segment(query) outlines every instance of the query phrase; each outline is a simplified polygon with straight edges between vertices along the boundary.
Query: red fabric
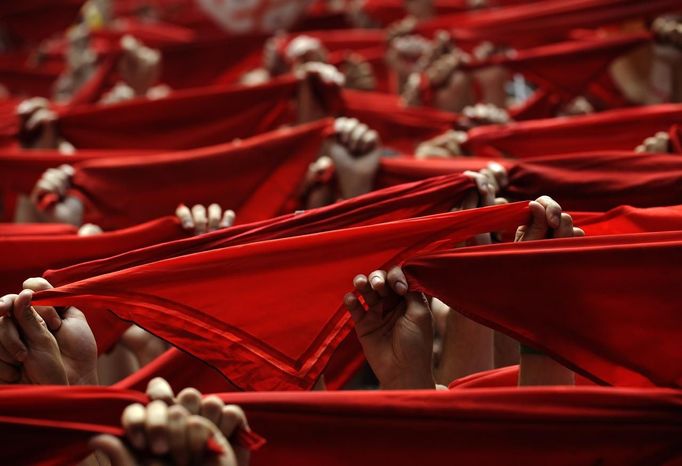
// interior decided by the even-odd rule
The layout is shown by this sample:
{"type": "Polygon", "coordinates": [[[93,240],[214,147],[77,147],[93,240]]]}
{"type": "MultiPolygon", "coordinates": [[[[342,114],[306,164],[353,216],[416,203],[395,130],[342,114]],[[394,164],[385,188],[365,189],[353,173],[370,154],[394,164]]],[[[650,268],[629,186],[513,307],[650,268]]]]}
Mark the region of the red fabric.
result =
{"type": "Polygon", "coordinates": [[[155,218],[174,211],[179,203],[208,205],[213,202],[236,211],[238,221],[246,223],[270,218],[292,209],[292,203],[309,164],[313,162],[330,127],[328,119],[294,128],[285,128],[241,141],[187,151],[147,156],[138,160],[128,158],[92,160],[78,165],[73,180],[74,192],[85,201],[85,221],[99,225],[105,229],[120,228],[155,218]]]}
{"type": "Polygon", "coordinates": [[[629,206],[620,206],[605,213],[589,212],[572,212],[571,214],[576,225],[584,229],[588,236],[633,233],[682,230],[682,205],[657,207],[642,209],[629,206]]]}
{"type": "Polygon", "coordinates": [[[502,154],[518,158],[528,158],[544,155],[602,150],[632,150],[644,140],[659,131],[665,131],[674,124],[682,120],[682,104],[663,104],[651,106],[614,110],[590,115],[520,122],[503,125],[486,126],[475,128],[469,131],[469,138],[465,146],[471,153],[480,156],[498,156],[502,154]]]}
{"type": "MultiPolygon", "coordinates": [[[[16,446],[16,451],[8,452],[7,460],[17,465],[46,465],[75,464],[89,453],[86,442],[93,436],[99,434],[108,434],[123,437],[124,431],[120,424],[120,416],[127,405],[134,403],[147,403],[147,397],[139,392],[122,390],[102,389],[94,387],[70,387],[4,386],[0,391],[0,404],[2,408],[0,418],[0,430],[9,437],[16,438],[12,443],[16,446]],[[46,448],[25,450],[25,435],[30,432],[46,434],[50,439],[46,448]],[[83,416],[73,414],[75,410],[66,408],[69,403],[90,414],[83,416]],[[17,397],[23,400],[11,408],[7,406],[9,397],[17,397]],[[55,403],[50,409],[45,405],[46,401],[55,403]]],[[[239,429],[229,440],[252,451],[263,446],[267,441],[253,431],[239,429]]],[[[208,440],[207,448],[215,453],[221,452],[219,445],[208,440]]]]}
{"type": "Polygon", "coordinates": [[[678,204],[682,194],[682,159],[668,154],[641,154],[629,152],[578,153],[535,158],[525,162],[520,162],[509,169],[509,184],[504,193],[514,199],[531,199],[544,194],[549,195],[559,202],[565,210],[603,211],[622,205],[630,205],[638,207],[649,207],[678,204]]]}
{"type": "MultiPolygon", "coordinates": [[[[455,380],[448,385],[449,390],[458,389],[484,388],[503,387],[514,387],[518,386],[519,369],[519,364],[477,373],[455,380]]],[[[575,378],[575,384],[578,386],[595,386],[594,382],[576,373],[575,378]]]]}
{"type": "Polygon", "coordinates": [[[28,0],[19,2],[4,2],[0,7],[0,20],[10,36],[21,42],[34,44],[54,34],[62,32],[76,21],[82,4],[85,0],[28,0]]]}
{"type": "Polygon", "coordinates": [[[307,389],[315,383],[335,349],[351,329],[349,317],[340,302],[354,275],[393,263],[421,251],[436,250],[483,232],[513,229],[527,220],[528,208],[526,202],[507,205],[287,238],[231,247],[169,259],[72,283],[35,295],[34,303],[68,303],[79,307],[109,309],[122,318],[133,322],[221,370],[237,386],[248,389],[307,389]],[[273,318],[273,309],[287,320],[286,331],[282,330],[281,319],[273,318]]]}
{"type": "Polygon", "coordinates": [[[67,156],[56,150],[47,150],[12,148],[0,149],[0,164],[3,168],[0,172],[0,184],[4,190],[17,193],[28,194],[32,191],[36,183],[47,169],[57,167],[63,164],[76,164],[93,158],[126,157],[140,158],[150,154],[159,153],[159,151],[147,150],[107,150],[103,149],[89,150],[78,150],[75,154],[67,156]]]}
{"type": "Polygon", "coordinates": [[[521,47],[547,43],[568,38],[572,29],[591,28],[627,21],[648,18],[652,19],[656,16],[679,8],[679,3],[675,0],[655,0],[644,2],[637,0],[552,0],[479,11],[440,16],[420,24],[419,30],[425,33],[431,33],[439,29],[448,29],[458,42],[472,44],[487,40],[499,44],[521,47]]]}
{"type": "MultiPolygon", "coordinates": [[[[124,230],[92,236],[81,237],[71,233],[34,236],[10,236],[0,237],[0,255],[7,260],[0,271],[0,295],[18,292],[27,278],[40,276],[46,268],[62,267],[93,259],[112,255],[148,245],[180,238],[186,235],[181,229],[176,219],[171,216],[124,230]]],[[[109,348],[128,325],[108,313],[101,313],[89,320],[97,339],[98,346],[101,351],[109,348]]]]}
{"type": "MultiPolygon", "coordinates": [[[[298,214],[235,227],[203,235],[151,246],[110,257],[77,264],[58,270],[48,270],[43,276],[56,286],[151,262],[178,256],[230,246],[343,228],[373,224],[444,212],[451,209],[474,184],[469,178],[456,175],[450,175],[377,191],[332,205],[298,214]]],[[[147,366],[124,382],[126,387],[140,387],[157,373],[163,374],[171,383],[181,387],[191,374],[194,386],[199,385],[210,391],[226,391],[226,386],[231,386],[222,376],[216,377],[216,371],[195,359],[172,349],[169,355],[147,366]]],[[[351,333],[335,353],[325,371],[325,382],[330,389],[337,389],[344,385],[357,370],[364,360],[356,338],[351,333]]],[[[100,330],[96,335],[98,341],[116,342],[122,327],[117,326],[108,332],[106,326],[98,323],[100,316],[105,314],[89,313],[90,323],[100,330]]],[[[102,345],[103,350],[109,349],[102,345]]]]}
{"type": "Polygon", "coordinates": [[[176,393],[187,387],[193,387],[203,393],[231,392],[239,390],[225,378],[219,371],[196,358],[175,348],[171,348],[148,364],[114,385],[119,388],[145,391],[149,381],[155,377],[161,377],[168,381],[176,393]]]}
{"type": "Polygon", "coordinates": [[[62,235],[73,234],[77,233],[78,229],[72,225],[64,224],[36,223],[32,224],[0,223],[0,237],[33,236],[39,236],[62,235]]]}
{"type": "Polygon", "coordinates": [[[676,291],[680,276],[677,265],[682,257],[682,233],[678,232],[654,233],[561,239],[466,248],[408,260],[404,267],[410,286],[436,297],[473,319],[507,334],[553,357],[576,371],[612,385],[631,386],[680,386],[682,382],[682,356],[679,351],[679,342],[682,337],[682,324],[679,318],[680,303],[676,291]],[[552,286],[539,285],[551,280],[552,286]]]}
{"type": "Polygon", "coordinates": [[[68,110],[60,115],[57,124],[60,134],[77,148],[106,149],[156,149],[173,150],[186,149],[223,143],[232,139],[248,137],[276,128],[289,121],[290,101],[294,96],[297,88],[295,80],[286,78],[251,88],[237,87],[210,87],[194,90],[178,91],[166,98],[152,101],[146,100],[135,100],[105,107],[90,107],[68,110]]]}
{"type": "MultiPolygon", "coordinates": [[[[543,195],[549,195],[559,202],[564,209],[579,211],[603,211],[623,205],[630,205],[638,207],[649,207],[678,204],[682,196],[682,159],[668,154],[646,154],[613,151],[609,152],[589,152],[538,157],[525,161],[514,161],[507,159],[494,160],[505,166],[508,172],[509,184],[500,195],[514,199],[533,199],[543,195]]],[[[490,159],[462,157],[455,159],[416,160],[409,158],[387,158],[382,160],[375,184],[378,188],[448,173],[460,173],[465,170],[477,170],[484,167],[490,159]]]]}
{"type": "MultiPolygon", "coordinates": [[[[681,434],[682,398],[678,390],[660,389],[639,390],[592,387],[558,388],[513,388],[398,392],[384,391],[344,393],[338,392],[294,393],[233,393],[220,395],[224,401],[242,406],[253,429],[267,439],[267,444],[251,457],[252,466],[282,464],[339,466],[348,464],[370,466],[385,462],[398,466],[413,466],[416,457],[424,464],[472,464],[487,466],[510,463],[534,466],[569,466],[598,463],[637,466],[645,464],[667,464],[680,458],[679,438],[681,434]],[[352,439],[353,447],[349,448],[339,439],[352,439]]],[[[72,464],[87,452],[86,441],[96,433],[121,434],[119,417],[126,405],[147,400],[141,393],[96,387],[8,386],[0,389],[0,431],[5,439],[4,458],[11,465],[72,464]],[[26,438],[41,438],[41,448],[26,448],[26,438]]]]}
{"type": "Polygon", "coordinates": [[[58,79],[63,67],[60,65],[44,64],[38,67],[33,67],[27,64],[29,57],[27,54],[8,54],[0,60],[0,82],[12,95],[28,97],[40,96],[48,98],[52,96],[52,89],[54,82],[58,79]]]}
{"type": "Polygon", "coordinates": [[[470,178],[454,174],[401,185],[373,192],[324,207],[249,224],[241,224],[231,228],[127,252],[111,257],[106,257],[88,262],[83,262],[58,270],[48,270],[44,276],[53,284],[60,285],[148,263],[183,255],[243,244],[346,228],[389,222],[450,211],[474,185],[470,178]]]}
{"type": "MultiPolygon", "coordinates": [[[[648,35],[642,34],[586,41],[575,41],[549,45],[521,51],[514,57],[500,59],[499,63],[512,70],[523,74],[529,81],[543,89],[552,91],[547,95],[542,95],[545,100],[550,100],[551,104],[545,110],[544,117],[553,117],[560,109],[562,104],[566,104],[586,91],[590,83],[606,72],[612,61],[627,52],[650,41],[648,35]]],[[[524,106],[511,112],[512,117],[518,120],[529,117],[528,109],[524,106]]],[[[499,61],[492,59],[493,63],[499,61]]],[[[533,117],[538,118],[537,114],[533,117]]]]}
{"type": "Polygon", "coordinates": [[[670,128],[669,133],[671,149],[674,153],[682,154],[682,124],[675,124],[670,128]]]}

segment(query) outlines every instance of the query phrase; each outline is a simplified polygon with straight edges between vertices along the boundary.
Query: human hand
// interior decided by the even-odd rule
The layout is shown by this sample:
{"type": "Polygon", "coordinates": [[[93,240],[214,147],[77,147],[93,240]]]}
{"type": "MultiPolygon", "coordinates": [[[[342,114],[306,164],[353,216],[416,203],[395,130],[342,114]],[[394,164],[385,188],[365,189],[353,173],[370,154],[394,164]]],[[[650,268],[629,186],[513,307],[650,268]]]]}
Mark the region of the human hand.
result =
{"type": "Polygon", "coordinates": [[[344,302],[355,324],[356,332],[370,366],[378,378],[383,389],[435,389],[432,369],[433,335],[432,315],[427,301],[423,294],[409,291],[406,278],[400,268],[395,267],[388,272],[381,270],[374,271],[368,276],[358,274],[353,281],[354,291],[345,295],[344,302]],[[364,306],[359,299],[358,295],[363,298],[364,306]]]}

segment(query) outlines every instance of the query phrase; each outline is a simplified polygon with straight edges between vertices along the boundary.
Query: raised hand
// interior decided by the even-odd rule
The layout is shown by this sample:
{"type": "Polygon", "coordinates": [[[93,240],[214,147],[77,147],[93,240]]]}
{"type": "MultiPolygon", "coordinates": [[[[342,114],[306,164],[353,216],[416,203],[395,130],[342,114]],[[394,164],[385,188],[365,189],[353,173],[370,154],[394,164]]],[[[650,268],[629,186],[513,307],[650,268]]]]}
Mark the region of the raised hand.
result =
{"type": "Polygon", "coordinates": [[[341,193],[344,198],[354,197],[371,191],[375,176],[378,169],[381,156],[381,143],[378,133],[356,119],[342,117],[335,120],[335,137],[331,142],[328,148],[328,154],[334,163],[341,193]]]}
{"type": "Polygon", "coordinates": [[[196,389],[188,388],[181,391],[176,398],[167,380],[156,377],[149,382],[146,392],[151,401],[146,407],[140,404],[134,404],[127,407],[122,416],[122,422],[128,440],[132,448],[126,447],[119,439],[109,436],[95,437],[90,443],[91,448],[101,451],[109,457],[113,466],[137,466],[140,456],[151,453],[157,461],[165,459],[161,464],[184,465],[195,464],[223,466],[248,466],[250,457],[248,450],[237,445],[231,445],[228,440],[241,429],[250,430],[243,410],[235,405],[225,405],[218,397],[212,396],[203,397],[196,389]],[[220,446],[222,452],[217,455],[207,455],[206,446],[207,439],[211,439],[220,446]]]}
{"type": "Polygon", "coordinates": [[[58,316],[48,316],[44,319],[31,305],[32,291],[26,289],[17,295],[13,294],[3,296],[0,301],[0,382],[7,384],[15,383],[32,384],[68,385],[67,370],[61,357],[59,345],[51,331],[57,331],[61,325],[58,316]]]}
{"type": "Polygon", "coordinates": [[[666,153],[670,152],[670,137],[668,133],[662,131],[655,134],[655,135],[647,138],[639,145],[635,148],[635,152],[642,153],[666,153]]]}
{"type": "Polygon", "coordinates": [[[201,234],[232,226],[234,223],[236,216],[233,210],[226,210],[223,212],[221,206],[216,203],[212,203],[207,208],[200,204],[194,205],[191,209],[183,204],[179,205],[175,213],[181,222],[182,228],[189,231],[193,231],[195,235],[201,234]]]}
{"type": "Polygon", "coordinates": [[[434,389],[435,385],[432,369],[433,339],[433,328],[431,311],[423,294],[409,291],[407,281],[401,269],[396,267],[387,272],[380,270],[374,271],[369,276],[359,275],[352,281],[355,291],[345,295],[344,302],[355,324],[356,332],[370,366],[378,378],[383,389],[434,389]]]}
{"type": "Polygon", "coordinates": [[[562,212],[561,206],[549,196],[541,196],[536,200],[529,203],[531,214],[531,219],[529,224],[518,227],[515,237],[515,242],[528,241],[552,238],[561,238],[577,236],[584,236],[585,232],[581,229],[573,226],[573,222],[571,217],[568,213],[562,212]]]}
{"type": "Polygon", "coordinates": [[[31,195],[31,199],[37,220],[44,222],[67,223],[80,226],[83,218],[84,206],[80,200],[67,194],[70,186],[74,171],[72,166],[64,164],[57,168],[49,169],[45,172],[36,184],[31,195]]]}
{"type": "MultiPolygon", "coordinates": [[[[46,306],[36,306],[35,311],[48,323],[48,327],[56,341],[61,359],[66,370],[69,385],[98,385],[97,366],[97,345],[93,334],[83,313],[75,307],[68,307],[58,312],[54,307],[46,306]]],[[[51,289],[52,285],[45,279],[39,277],[26,280],[23,285],[24,289],[33,292],[51,289]]]]}
{"type": "MultiPolygon", "coordinates": [[[[113,466],[136,466],[148,463],[152,460],[153,464],[185,466],[192,464],[199,464],[209,466],[246,466],[247,463],[239,463],[232,448],[225,435],[215,424],[205,417],[190,414],[182,405],[173,405],[169,407],[162,401],[156,400],[149,403],[146,407],[140,404],[129,405],[123,412],[122,423],[126,433],[126,437],[132,447],[127,447],[119,438],[109,435],[101,435],[93,438],[90,442],[90,447],[105,454],[113,466]]],[[[239,426],[235,424],[233,431],[239,426]]]]}

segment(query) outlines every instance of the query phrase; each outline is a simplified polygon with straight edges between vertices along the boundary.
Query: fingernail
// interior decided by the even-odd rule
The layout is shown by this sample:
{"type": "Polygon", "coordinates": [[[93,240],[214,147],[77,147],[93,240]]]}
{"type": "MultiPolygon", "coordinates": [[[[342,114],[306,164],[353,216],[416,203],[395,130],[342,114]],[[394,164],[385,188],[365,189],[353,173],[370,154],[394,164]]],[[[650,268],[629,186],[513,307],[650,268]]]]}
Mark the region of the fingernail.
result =
{"type": "Polygon", "coordinates": [[[398,294],[402,295],[406,293],[408,289],[406,284],[400,281],[396,283],[395,287],[398,294]]]}
{"type": "Polygon", "coordinates": [[[381,283],[381,278],[376,276],[374,277],[372,277],[371,282],[372,285],[375,286],[381,283]]]}

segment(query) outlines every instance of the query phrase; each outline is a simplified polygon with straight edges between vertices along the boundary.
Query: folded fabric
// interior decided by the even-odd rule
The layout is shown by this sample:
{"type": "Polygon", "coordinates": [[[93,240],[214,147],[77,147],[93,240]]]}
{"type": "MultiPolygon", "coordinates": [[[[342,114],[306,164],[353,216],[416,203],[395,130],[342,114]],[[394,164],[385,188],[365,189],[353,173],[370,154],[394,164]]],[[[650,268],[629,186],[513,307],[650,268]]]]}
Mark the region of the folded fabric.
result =
{"type": "Polygon", "coordinates": [[[645,209],[628,206],[621,206],[604,213],[590,212],[571,212],[575,224],[582,228],[588,236],[666,231],[682,230],[682,204],[673,206],[646,208],[645,209]]]}
{"type": "Polygon", "coordinates": [[[30,223],[26,224],[6,223],[0,223],[0,238],[6,237],[29,236],[42,236],[61,235],[76,234],[78,229],[72,225],[55,223],[30,223]]]}
{"type": "Polygon", "coordinates": [[[57,123],[59,133],[77,148],[134,149],[157,149],[174,150],[195,148],[228,142],[236,138],[245,138],[271,130],[291,121],[290,102],[296,94],[297,82],[292,78],[283,78],[258,86],[251,87],[231,86],[220,86],[178,91],[165,98],[156,100],[137,99],[110,106],[86,106],[61,111],[57,123]]]}
{"type": "MultiPolygon", "coordinates": [[[[234,393],[219,395],[223,401],[243,407],[252,428],[268,440],[264,447],[252,454],[251,465],[293,464],[307,466],[323,464],[331,466],[347,465],[370,466],[383,461],[399,466],[413,466],[416,457],[423,464],[474,464],[484,466],[507,464],[574,466],[602,463],[635,466],[646,464],[672,464],[680,459],[679,439],[681,434],[682,396],[679,390],[661,389],[636,390],[595,387],[536,387],[527,389],[506,388],[441,391],[378,391],[345,393],[341,392],[287,393],[234,393]]],[[[88,452],[86,442],[97,433],[120,435],[120,414],[127,404],[147,401],[142,393],[97,387],[7,386],[0,389],[0,432],[5,440],[3,458],[13,466],[73,464],[88,452]],[[26,440],[41,438],[41,448],[30,448],[26,440]]]]}
{"type": "Polygon", "coordinates": [[[642,107],[613,110],[589,115],[519,122],[502,125],[483,126],[470,130],[465,146],[470,153],[479,156],[504,156],[518,158],[526,158],[556,154],[608,150],[632,151],[647,138],[660,131],[666,131],[674,124],[682,120],[682,104],[662,104],[642,107]]]}
{"type": "Polygon", "coordinates": [[[631,20],[654,17],[674,10],[679,6],[675,0],[656,0],[645,2],[634,0],[555,0],[535,2],[492,9],[438,16],[419,25],[418,30],[423,33],[429,34],[441,29],[449,30],[458,43],[475,44],[484,41],[515,47],[525,47],[565,39],[569,36],[572,30],[607,26],[631,20]]]}
{"type": "MultiPolygon", "coordinates": [[[[513,199],[533,199],[543,195],[550,195],[567,211],[604,211],[623,205],[631,205],[637,207],[650,207],[679,204],[682,194],[682,159],[668,154],[648,154],[619,151],[605,151],[601,152],[567,153],[516,161],[507,159],[493,159],[507,169],[509,184],[499,195],[513,199]]],[[[382,160],[375,184],[377,188],[443,174],[483,168],[490,159],[461,157],[452,159],[417,160],[409,158],[387,158],[382,160]]]]}
{"type": "Polygon", "coordinates": [[[236,211],[240,223],[270,218],[296,208],[296,193],[310,163],[314,161],[330,128],[330,120],[321,121],[292,128],[284,128],[241,141],[187,151],[181,151],[135,158],[127,157],[90,160],[78,165],[72,181],[74,191],[85,203],[85,221],[99,225],[105,229],[121,228],[162,216],[175,210],[179,203],[208,205],[213,202],[236,211]]]}
{"type": "MultiPolygon", "coordinates": [[[[22,289],[22,284],[27,278],[40,276],[49,267],[62,267],[97,258],[118,254],[132,249],[185,237],[187,233],[182,230],[177,219],[173,217],[166,217],[127,229],[91,236],[78,236],[72,233],[53,234],[0,236],[0,255],[6,259],[0,273],[0,295],[16,293],[22,289]]],[[[99,313],[96,317],[88,320],[97,338],[98,348],[104,350],[109,348],[129,325],[109,313],[99,313]]]]}
{"type": "Polygon", "coordinates": [[[44,275],[53,285],[60,285],[144,264],[174,257],[248,243],[381,223],[446,212],[453,208],[475,185],[470,178],[457,174],[453,174],[400,185],[372,192],[324,207],[247,224],[241,224],[230,228],[130,251],[111,257],[104,257],[88,262],[82,262],[57,270],[48,270],[44,275]]]}
{"type": "Polygon", "coordinates": [[[682,322],[679,318],[680,303],[674,291],[681,277],[677,265],[682,256],[682,232],[653,233],[561,239],[466,248],[407,260],[404,269],[410,286],[436,297],[474,320],[501,331],[532,347],[537,348],[580,373],[600,382],[623,386],[682,386],[682,358],[678,344],[682,336],[682,322]]]}
{"type": "MultiPolygon", "coordinates": [[[[279,218],[234,227],[202,235],[150,246],[113,256],[79,263],[59,270],[48,270],[44,275],[52,285],[57,286],[143,264],[188,254],[242,244],[345,228],[399,220],[448,211],[460,201],[465,194],[475,187],[472,180],[467,177],[455,174],[389,188],[295,215],[291,214],[279,218]]],[[[176,350],[170,350],[166,356],[146,366],[121,384],[126,387],[139,387],[158,373],[163,374],[171,383],[181,385],[188,380],[208,391],[226,391],[230,384],[221,376],[216,377],[216,371],[198,360],[176,350]]],[[[325,372],[325,381],[328,388],[341,388],[365,360],[355,336],[351,333],[333,355],[325,372]]],[[[125,327],[108,325],[110,313],[87,312],[89,323],[94,328],[100,351],[107,351],[112,343],[116,342],[125,327]]]]}
{"type": "Polygon", "coordinates": [[[35,295],[35,304],[72,305],[82,308],[110,310],[125,320],[129,320],[217,368],[240,388],[258,390],[281,389],[308,389],[315,383],[335,349],[353,327],[341,302],[354,275],[394,264],[417,253],[447,248],[474,235],[489,231],[510,230],[527,221],[529,212],[526,202],[479,209],[241,245],[168,259],[67,284],[35,295]]]}
{"type": "MultiPolygon", "coordinates": [[[[148,403],[148,398],[140,392],[122,390],[102,389],[94,387],[24,386],[6,386],[0,387],[0,430],[13,445],[12,449],[4,456],[5,460],[17,465],[65,465],[76,464],[90,453],[86,441],[98,434],[106,434],[124,437],[124,432],[120,418],[125,407],[133,403],[148,403]],[[41,449],[26,448],[26,436],[32,433],[49,437],[41,449]],[[10,407],[8,401],[12,397],[23,400],[10,407]],[[51,408],[45,404],[50,402],[54,403],[51,408]],[[71,411],[65,406],[71,404],[71,411]],[[81,410],[81,416],[75,412],[81,410]]],[[[230,442],[253,451],[265,445],[265,440],[253,431],[239,428],[230,438],[230,442]]],[[[209,440],[207,447],[208,451],[222,452],[220,446],[209,440]]]]}

